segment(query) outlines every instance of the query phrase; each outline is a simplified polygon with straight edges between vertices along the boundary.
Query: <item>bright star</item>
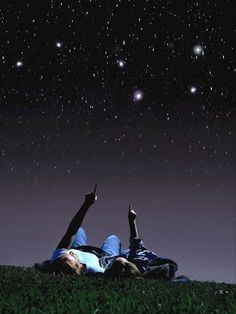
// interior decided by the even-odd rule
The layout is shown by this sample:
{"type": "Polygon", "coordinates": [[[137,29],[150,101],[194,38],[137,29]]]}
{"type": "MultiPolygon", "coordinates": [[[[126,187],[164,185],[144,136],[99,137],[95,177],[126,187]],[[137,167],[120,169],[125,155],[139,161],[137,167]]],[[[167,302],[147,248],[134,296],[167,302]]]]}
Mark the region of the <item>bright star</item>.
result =
{"type": "Polygon", "coordinates": [[[193,53],[197,56],[204,55],[204,51],[202,46],[200,45],[195,45],[193,48],[193,53]]]}
{"type": "Polygon", "coordinates": [[[122,68],[125,66],[125,62],[122,60],[118,60],[117,62],[119,67],[122,68]]]}
{"type": "Polygon", "coordinates": [[[133,99],[136,103],[136,101],[141,101],[143,98],[143,92],[140,90],[136,90],[133,95],[133,99]]]}
{"type": "Polygon", "coordinates": [[[195,86],[191,86],[190,88],[190,92],[191,94],[195,94],[197,92],[197,88],[195,86]]]}
{"type": "Polygon", "coordinates": [[[16,67],[22,67],[23,66],[23,62],[21,61],[17,61],[16,63],[16,67]]]}
{"type": "Polygon", "coordinates": [[[62,47],[62,43],[61,42],[57,42],[56,45],[57,48],[61,48],[62,47]]]}

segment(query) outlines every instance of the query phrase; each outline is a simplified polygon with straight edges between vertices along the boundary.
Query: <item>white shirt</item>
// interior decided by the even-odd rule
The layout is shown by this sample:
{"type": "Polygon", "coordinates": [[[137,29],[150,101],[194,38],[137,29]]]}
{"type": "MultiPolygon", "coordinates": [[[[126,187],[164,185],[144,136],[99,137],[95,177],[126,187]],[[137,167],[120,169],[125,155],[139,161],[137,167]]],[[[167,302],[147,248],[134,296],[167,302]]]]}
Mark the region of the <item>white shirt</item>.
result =
{"type": "Polygon", "coordinates": [[[51,260],[51,262],[53,262],[57,259],[63,256],[72,252],[79,258],[79,260],[81,263],[86,265],[86,269],[85,272],[88,273],[102,273],[106,270],[100,266],[99,259],[95,254],[87,252],[84,252],[76,249],[72,249],[68,250],[63,248],[57,248],[53,253],[51,260]]]}

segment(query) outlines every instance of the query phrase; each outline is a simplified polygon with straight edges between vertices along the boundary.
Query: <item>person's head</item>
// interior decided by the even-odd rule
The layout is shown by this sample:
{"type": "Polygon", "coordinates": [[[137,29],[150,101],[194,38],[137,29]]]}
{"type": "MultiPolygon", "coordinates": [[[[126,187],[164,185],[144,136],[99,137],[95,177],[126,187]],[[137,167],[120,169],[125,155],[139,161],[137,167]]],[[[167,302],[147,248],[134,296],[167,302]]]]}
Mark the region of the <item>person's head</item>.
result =
{"type": "Polygon", "coordinates": [[[84,267],[84,266],[80,261],[76,254],[74,254],[71,252],[68,254],[66,254],[54,261],[51,266],[52,266],[52,271],[56,273],[64,274],[68,274],[72,275],[74,274],[79,275],[83,274],[85,270],[84,267]]]}
{"type": "Polygon", "coordinates": [[[109,268],[105,271],[105,275],[106,275],[109,277],[127,277],[125,278],[132,277],[141,277],[142,275],[135,264],[127,260],[126,258],[118,257],[112,262],[109,268]]]}

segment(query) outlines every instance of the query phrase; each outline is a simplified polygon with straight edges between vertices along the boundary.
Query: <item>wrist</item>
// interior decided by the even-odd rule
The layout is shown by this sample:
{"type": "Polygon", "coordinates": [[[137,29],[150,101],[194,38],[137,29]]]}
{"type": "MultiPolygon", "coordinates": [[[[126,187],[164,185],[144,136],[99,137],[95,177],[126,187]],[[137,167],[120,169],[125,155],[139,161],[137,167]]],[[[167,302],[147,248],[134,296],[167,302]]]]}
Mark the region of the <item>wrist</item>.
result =
{"type": "Polygon", "coordinates": [[[128,219],[130,223],[131,221],[133,224],[136,220],[136,218],[129,217],[128,219]]]}
{"type": "Polygon", "coordinates": [[[85,201],[84,202],[82,206],[84,209],[88,209],[91,205],[89,202],[85,201]]]}

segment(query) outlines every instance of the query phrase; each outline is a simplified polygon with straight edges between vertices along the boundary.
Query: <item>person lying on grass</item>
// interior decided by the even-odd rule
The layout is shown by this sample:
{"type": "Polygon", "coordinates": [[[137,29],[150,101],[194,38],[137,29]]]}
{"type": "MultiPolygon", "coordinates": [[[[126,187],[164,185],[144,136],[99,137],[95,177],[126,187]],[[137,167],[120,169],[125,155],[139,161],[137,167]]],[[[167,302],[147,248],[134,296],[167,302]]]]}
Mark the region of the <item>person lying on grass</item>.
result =
{"type": "Polygon", "coordinates": [[[104,241],[103,245],[99,248],[87,245],[87,236],[84,230],[81,226],[88,209],[97,200],[96,191],[96,184],[94,190],[95,191],[85,195],[85,200],[81,207],[70,223],[68,228],[65,234],[54,251],[50,262],[47,261],[41,264],[36,264],[35,268],[45,271],[66,274],[76,274],[78,275],[92,273],[104,273],[106,268],[113,259],[121,254],[121,243],[119,238],[115,235],[111,235],[104,241]]]}
{"type": "Polygon", "coordinates": [[[173,260],[161,257],[160,257],[155,253],[146,249],[142,239],[139,235],[136,220],[136,212],[129,206],[128,218],[130,230],[130,244],[129,249],[122,251],[121,256],[117,258],[110,264],[105,273],[105,275],[112,277],[138,277],[153,278],[165,280],[170,280],[174,277],[177,270],[177,264],[173,260]]]}

